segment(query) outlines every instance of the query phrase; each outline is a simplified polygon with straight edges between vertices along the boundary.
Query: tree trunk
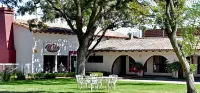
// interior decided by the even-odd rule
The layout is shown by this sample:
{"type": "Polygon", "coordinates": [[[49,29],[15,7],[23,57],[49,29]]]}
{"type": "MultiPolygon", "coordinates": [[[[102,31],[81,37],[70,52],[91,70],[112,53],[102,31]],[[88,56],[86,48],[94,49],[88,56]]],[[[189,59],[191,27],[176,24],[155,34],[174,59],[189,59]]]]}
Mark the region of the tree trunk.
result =
{"type": "Polygon", "coordinates": [[[187,88],[187,93],[197,93],[196,88],[195,90],[194,78],[193,73],[189,73],[185,72],[186,76],[186,80],[187,88]]]}
{"type": "Polygon", "coordinates": [[[186,76],[187,91],[187,93],[197,93],[196,88],[195,90],[194,77],[192,72],[191,72],[189,63],[186,58],[185,56],[184,58],[182,51],[181,53],[181,48],[179,48],[179,47],[176,40],[176,35],[171,35],[173,34],[167,36],[169,37],[169,38],[172,46],[174,50],[174,51],[176,54],[179,60],[182,65],[182,67],[186,76]]]}
{"type": "Polygon", "coordinates": [[[77,74],[85,75],[85,64],[87,60],[86,58],[88,51],[88,44],[90,36],[88,35],[87,37],[83,38],[79,38],[79,47],[77,51],[77,65],[78,73],[77,74]]]}
{"type": "Polygon", "coordinates": [[[88,51],[86,46],[79,46],[77,53],[77,64],[78,68],[77,66],[78,72],[78,74],[85,75],[85,69],[86,55],[87,51],[88,51]]]}

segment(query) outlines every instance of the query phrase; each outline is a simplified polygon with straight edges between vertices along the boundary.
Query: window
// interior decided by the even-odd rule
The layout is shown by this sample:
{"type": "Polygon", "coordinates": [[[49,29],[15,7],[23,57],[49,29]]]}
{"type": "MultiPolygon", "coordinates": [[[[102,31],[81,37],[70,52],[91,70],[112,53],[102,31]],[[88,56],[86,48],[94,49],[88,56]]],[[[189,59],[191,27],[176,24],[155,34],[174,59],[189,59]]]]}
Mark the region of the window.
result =
{"type": "Polygon", "coordinates": [[[200,56],[198,56],[197,69],[197,74],[200,74],[200,56]]]}
{"type": "Polygon", "coordinates": [[[67,71],[68,65],[67,67],[68,63],[67,65],[68,61],[68,56],[60,55],[58,56],[57,57],[57,68],[58,72],[63,72],[67,71]]]}
{"type": "Polygon", "coordinates": [[[52,73],[54,71],[55,67],[55,56],[53,55],[44,55],[44,61],[43,68],[44,70],[42,71],[52,73]]]}
{"type": "Polygon", "coordinates": [[[88,63],[103,63],[103,56],[90,56],[88,59],[88,63]]]}
{"type": "Polygon", "coordinates": [[[159,56],[153,56],[153,72],[160,73],[167,73],[167,59],[165,57],[159,56]]]}

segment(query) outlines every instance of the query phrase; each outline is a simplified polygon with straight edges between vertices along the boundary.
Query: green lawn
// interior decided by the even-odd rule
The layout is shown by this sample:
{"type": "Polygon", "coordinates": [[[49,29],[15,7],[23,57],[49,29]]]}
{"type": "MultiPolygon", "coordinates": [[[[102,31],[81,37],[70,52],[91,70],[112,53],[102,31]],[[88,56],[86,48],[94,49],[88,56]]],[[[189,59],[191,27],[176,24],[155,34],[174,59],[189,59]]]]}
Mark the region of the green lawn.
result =
{"type": "MultiPolygon", "coordinates": [[[[4,82],[0,82],[0,92],[5,93],[20,93],[25,92],[32,93],[51,92],[49,93],[56,92],[62,93],[71,92],[90,92],[90,90],[85,89],[85,85],[84,88],[82,90],[76,89],[76,84],[75,79],[54,79],[50,80],[32,80],[20,81],[4,82]]],[[[106,87],[106,85],[103,86],[103,89],[99,90],[93,90],[93,92],[104,92],[123,93],[186,93],[186,85],[180,84],[174,84],[156,83],[132,82],[118,81],[116,90],[108,90],[106,87]]],[[[197,85],[196,87],[200,92],[200,85],[197,85]]]]}

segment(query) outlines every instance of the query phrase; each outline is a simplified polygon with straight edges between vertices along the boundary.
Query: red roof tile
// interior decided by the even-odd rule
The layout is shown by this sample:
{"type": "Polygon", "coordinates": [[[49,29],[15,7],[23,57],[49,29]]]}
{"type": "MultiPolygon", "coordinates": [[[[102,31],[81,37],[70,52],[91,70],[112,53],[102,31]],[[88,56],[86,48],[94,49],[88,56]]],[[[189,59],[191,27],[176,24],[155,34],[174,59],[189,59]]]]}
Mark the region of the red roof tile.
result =
{"type": "Polygon", "coordinates": [[[165,32],[160,29],[150,29],[152,30],[148,30],[144,32],[144,37],[166,37],[167,35],[165,32]]]}
{"type": "MultiPolygon", "coordinates": [[[[158,29],[149,29],[151,30],[146,30],[144,33],[144,37],[167,37],[167,35],[164,30],[158,29]]],[[[181,35],[181,31],[179,28],[176,34],[178,35],[176,36],[179,36],[181,35]]],[[[195,35],[200,35],[200,32],[196,32],[198,33],[195,33],[195,35]]]]}

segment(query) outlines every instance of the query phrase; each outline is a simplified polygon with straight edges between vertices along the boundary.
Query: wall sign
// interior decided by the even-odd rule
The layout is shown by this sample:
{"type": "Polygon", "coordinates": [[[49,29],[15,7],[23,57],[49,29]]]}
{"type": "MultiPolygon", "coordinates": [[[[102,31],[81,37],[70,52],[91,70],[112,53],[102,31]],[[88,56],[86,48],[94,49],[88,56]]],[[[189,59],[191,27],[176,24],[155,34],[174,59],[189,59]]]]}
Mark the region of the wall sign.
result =
{"type": "Polygon", "coordinates": [[[34,53],[37,53],[37,49],[34,49],[34,53]]]}
{"type": "Polygon", "coordinates": [[[50,44],[46,44],[45,49],[49,52],[57,52],[61,49],[60,48],[57,44],[53,44],[49,43],[50,44]]]}

